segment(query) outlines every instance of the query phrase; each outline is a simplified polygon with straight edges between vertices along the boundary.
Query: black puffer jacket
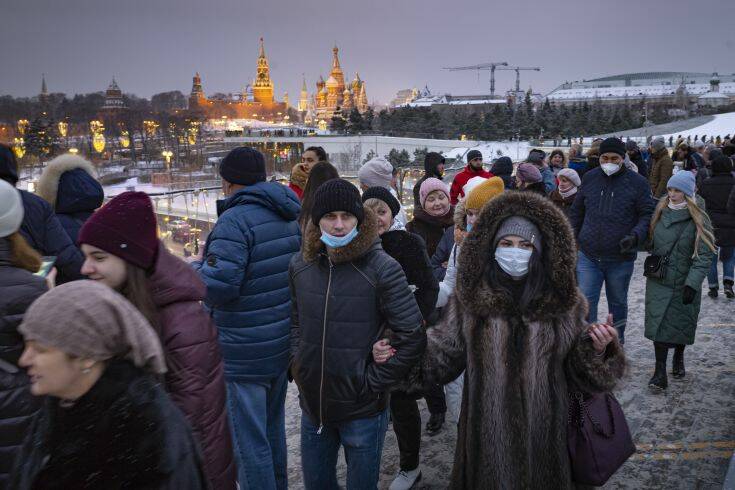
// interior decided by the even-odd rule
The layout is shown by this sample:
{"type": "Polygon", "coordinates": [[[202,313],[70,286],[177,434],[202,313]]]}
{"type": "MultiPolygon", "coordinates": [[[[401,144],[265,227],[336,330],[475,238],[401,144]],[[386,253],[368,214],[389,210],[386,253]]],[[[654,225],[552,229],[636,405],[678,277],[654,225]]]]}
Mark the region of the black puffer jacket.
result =
{"type": "Polygon", "coordinates": [[[735,247],[735,214],[728,213],[727,204],[731,193],[735,187],[735,178],[732,174],[732,167],[728,158],[723,156],[712,162],[712,168],[713,176],[703,181],[698,193],[705,200],[706,210],[713,223],[717,245],[721,247],[735,247]]]}
{"type": "Polygon", "coordinates": [[[19,451],[33,416],[40,407],[40,399],[30,394],[28,377],[23,369],[19,368],[17,364],[23,349],[23,339],[17,329],[26,310],[32,302],[46,291],[45,280],[26,271],[12,266],[10,262],[10,247],[7,239],[0,237],[0,435],[0,489],[7,489],[7,479],[17,452],[19,451]]]}
{"type": "Polygon", "coordinates": [[[420,236],[403,230],[395,230],[387,232],[380,236],[382,246],[385,252],[397,261],[405,273],[408,284],[416,287],[414,295],[420,311],[426,321],[434,311],[439,289],[439,284],[433,273],[429,258],[426,251],[426,246],[420,236]]]}
{"type": "Polygon", "coordinates": [[[360,224],[358,236],[347,246],[327,251],[320,241],[320,230],[311,223],[307,226],[301,252],[292,259],[289,270],[289,279],[292,298],[291,373],[299,388],[301,408],[317,425],[336,423],[374,416],[385,409],[390,388],[399,382],[421,355],[425,347],[425,335],[422,328],[422,317],[399,264],[382,249],[378,238],[376,221],[372,211],[366,207],[364,221],[360,224]],[[372,357],[372,345],[381,338],[386,328],[392,329],[391,343],[398,353],[383,365],[374,364],[372,357]]]}
{"type": "Polygon", "coordinates": [[[34,420],[11,478],[11,486],[14,490],[45,489],[147,489],[196,490],[206,488],[200,457],[190,429],[181,413],[168,398],[163,389],[151,376],[126,361],[112,361],[96,384],[69,409],[59,408],[59,399],[49,397],[43,409],[34,420]]]}
{"type": "Polygon", "coordinates": [[[406,226],[406,230],[412,233],[419,235],[425,242],[428,255],[433,256],[447,228],[452,228],[454,224],[454,213],[455,209],[453,205],[445,216],[437,217],[429,214],[422,208],[415,208],[413,219],[406,226]]]}

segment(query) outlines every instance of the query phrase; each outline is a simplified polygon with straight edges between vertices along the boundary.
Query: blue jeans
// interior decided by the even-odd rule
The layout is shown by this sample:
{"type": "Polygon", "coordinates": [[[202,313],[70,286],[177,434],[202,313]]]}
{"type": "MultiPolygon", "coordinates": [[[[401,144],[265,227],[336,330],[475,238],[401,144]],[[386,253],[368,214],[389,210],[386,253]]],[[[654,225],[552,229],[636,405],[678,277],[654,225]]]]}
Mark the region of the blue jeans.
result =
{"type": "Polygon", "coordinates": [[[589,259],[581,250],[578,254],[577,271],[577,278],[579,286],[589,303],[589,309],[587,321],[594,323],[598,321],[598,305],[603,282],[605,286],[609,312],[613,315],[614,326],[618,332],[621,343],[624,343],[624,338],[628,309],[627,300],[629,285],[632,277],[635,261],[631,260],[627,261],[602,259],[589,259]]]}
{"type": "Polygon", "coordinates": [[[233,447],[238,464],[238,478],[241,490],[257,490],[288,489],[286,440],[285,433],[285,400],[287,388],[287,375],[285,372],[271,381],[247,383],[227,381],[228,414],[233,438],[233,447]]]}
{"type": "Polygon", "coordinates": [[[307,415],[302,414],[301,433],[301,450],[304,484],[305,490],[339,490],[336,475],[337,456],[340,444],[344,447],[345,457],[347,465],[347,490],[372,490],[377,489],[383,445],[388,423],[389,412],[387,408],[383,413],[373,417],[359,419],[341,423],[325,425],[321,433],[317,435],[318,425],[313,424],[307,415]]]}
{"type": "Polygon", "coordinates": [[[723,264],[723,279],[732,281],[735,277],[735,247],[720,247],[718,254],[715,254],[710,271],[708,275],[708,283],[710,288],[717,288],[719,284],[718,279],[718,255],[719,255],[719,259],[723,264]]]}

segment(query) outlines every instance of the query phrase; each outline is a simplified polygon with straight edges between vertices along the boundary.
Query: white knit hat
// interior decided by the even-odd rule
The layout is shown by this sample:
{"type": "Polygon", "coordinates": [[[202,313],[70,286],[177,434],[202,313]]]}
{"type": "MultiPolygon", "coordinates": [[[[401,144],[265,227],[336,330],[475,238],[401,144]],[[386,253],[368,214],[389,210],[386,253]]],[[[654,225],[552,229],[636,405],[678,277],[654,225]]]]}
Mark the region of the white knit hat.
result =
{"type": "Polygon", "coordinates": [[[468,196],[475,187],[488,179],[480,176],[475,176],[468,180],[466,184],[462,188],[464,196],[468,196]]]}
{"type": "Polygon", "coordinates": [[[375,157],[364,164],[358,171],[358,178],[359,182],[367,187],[380,187],[389,188],[391,183],[393,168],[392,164],[382,157],[375,157]]]}
{"type": "Polygon", "coordinates": [[[24,210],[19,191],[10,184],[0,179],[0,238],[8,236],[18,231],[23,220],[24,210]]]}

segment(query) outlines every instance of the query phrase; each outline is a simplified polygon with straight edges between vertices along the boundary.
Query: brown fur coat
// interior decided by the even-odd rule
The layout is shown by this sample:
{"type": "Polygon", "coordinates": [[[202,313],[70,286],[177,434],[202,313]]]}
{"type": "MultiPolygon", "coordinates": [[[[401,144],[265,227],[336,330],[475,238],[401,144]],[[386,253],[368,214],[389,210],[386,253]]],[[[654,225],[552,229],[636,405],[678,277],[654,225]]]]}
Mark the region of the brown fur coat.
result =
{"type": "Polygon", "coordinates": [[[472,232],[465,238],[459,257],[457,287],[442,322],[428,332],[427,350],[420,367],[410,384],[412,389],[433,382],[447,383],[466,370],[459,432],[450,487],[457,489],[572,488],[566,438],[569,386],[575,386],[587,392],[610,391],[625,371],[625,355],[617,342],[610,344],[603,356],[597,356],[586,332],[586,302],[577,288],[575,273],[576,249],[572,231],[564,215],[549,200],[531,193],[507,193],[486,204],[472,232]],[[485,271],[493,257],[492,240],[503,219],[515,215],[525,216],[539,226],[543,239],[542,261],[551,279],[551,287],[523,312],[518,311],[517,302],[504,292],[491,289],[485,279],[485,271]]]}

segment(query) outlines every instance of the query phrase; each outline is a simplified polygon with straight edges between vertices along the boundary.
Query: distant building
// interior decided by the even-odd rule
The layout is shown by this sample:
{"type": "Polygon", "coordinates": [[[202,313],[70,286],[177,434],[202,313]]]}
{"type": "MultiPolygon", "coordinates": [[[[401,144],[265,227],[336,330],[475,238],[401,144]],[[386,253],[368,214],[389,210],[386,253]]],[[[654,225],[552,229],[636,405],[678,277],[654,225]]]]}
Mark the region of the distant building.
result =
{"type": "Polygon", "coordinates": [[[705,100],[709,98],[724,101],[722,94],[730,101],[735,101],[735,74],[720,77],[704,73],[688,72],[647,72],[625,74],[581,81],[564,83],[545,96],[549,101],[563,105],[572,105],[578,103],[597,101],[606,104],[620,104],[643,101],[674,106],[699,104],[698,97],[712,91],[710,80],[716,77],[719,81],[719,96],[707,96],[705,100]]]}
{"type": "Polygon", "coordinates": [[[192,88],[189,98],[189,110],[204,113],[206,118],[211,119],[229,118],[234,119],[255,119],[280,122],[287,116],[288,106],[287,102],[279,102],[274,99],[274,86],[270,77],[268,60],[265,54],[263,39],[261,37],[259,55],[257,60],[256,77],[252,84],[248,84],[241,94],[228,94],[223,96],[207,98],[203,90],[201,77],[197,72],[193,78],[192,88]]]}
{"type": "MultiPolygon", "coordinates": [[[[718,74],[714,73],[710,81],[710,91],[698,97],[697,102],[698,106],[703,107],[719,107],[729,105],[731,102],[731,98],[720,92],[720,80],[718,74]]],[[[735,94],[733,94],[733,95],[735,99],[735,94]]]]}
{"type": "Polygon", "coordinates": [[[389,107],[393,108],[403,106],[417,99],[420,95],[420,91],[416,88],[410,89],[403,89],[398,91],[395,98],[389,103],[389,107]]]}
{"type": "Polygon", "coordinates": [[[127,109],[123,99],[123,95],[121,90],[116,82],[115,78],[113,76],[112,80],[105,93],[105,98],[104,103],[101,109],[104,112],[114,112],[127,109]]]}
{"type": "Polygon", "coordinates": [[[326,82],[321,76],[316,85],[317,90],[314,99],[315,117],[321,121],[330,121],[336,112],[340,111],[344,114],[356,107],[361,113],[366,111],[368,107],[365,82],[361,80],[357,72],[353,81],[346,84],[338,56],[339,50],[335,45],[333,52],[332,69],[326,82]]]}

